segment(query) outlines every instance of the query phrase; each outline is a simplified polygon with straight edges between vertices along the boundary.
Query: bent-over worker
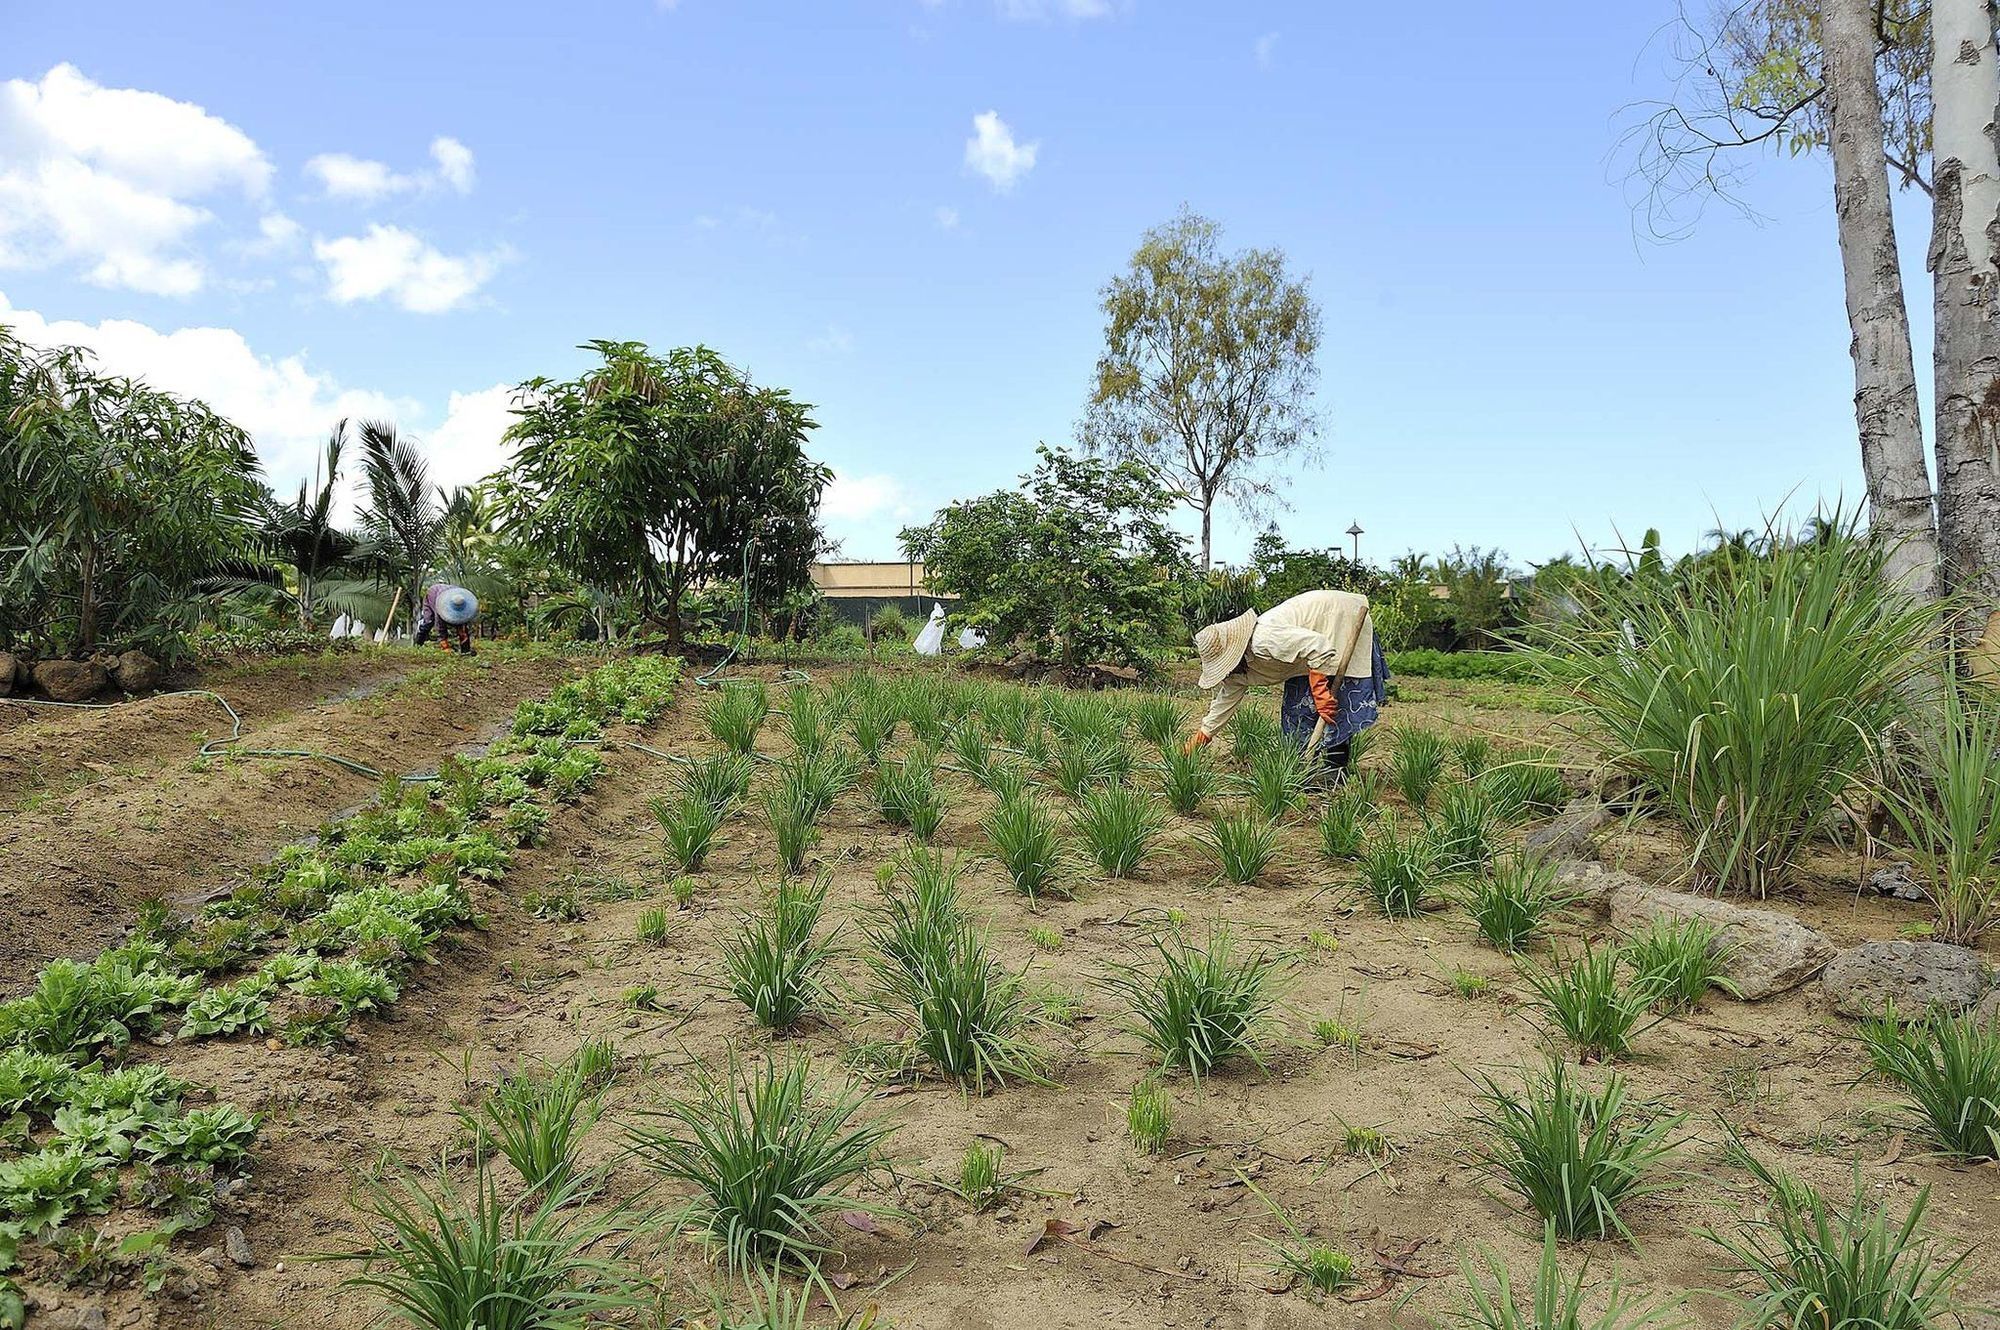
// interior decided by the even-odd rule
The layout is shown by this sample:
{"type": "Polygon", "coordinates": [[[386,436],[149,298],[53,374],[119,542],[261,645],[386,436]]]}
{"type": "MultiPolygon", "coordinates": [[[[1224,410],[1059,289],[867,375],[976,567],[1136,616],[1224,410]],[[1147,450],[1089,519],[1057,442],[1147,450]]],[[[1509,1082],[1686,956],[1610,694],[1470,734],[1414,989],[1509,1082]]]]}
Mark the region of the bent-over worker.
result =
{"type": "Polygon", "coordinates": [[[1345,774],[1352,736],[1375,723],[1386,691],[1388,669],[1373,629],[1368,598],[1358,593],[1316,589],[1287,599],[1260,616],[1254,610],[1198,631],[1195,640],[1201,663],[1200,686],[1215,693],[1206,715],[1188,748],[1208,743],[1231,718],[1251,685],[1283,683],[1281,723],[1284,735],[1304,747],[1318,722],[1325,721],[1320,751],[1329,772],[1345,774]]]}
{"type": "Polygon", "coordinates": [[[414,643],[421,647],[435,631],[442,647],[468,654],[473,654],[471,626],[478,614],[478,601],[469,589],[435,581],[424,591],[415,623],[414,643]]]}

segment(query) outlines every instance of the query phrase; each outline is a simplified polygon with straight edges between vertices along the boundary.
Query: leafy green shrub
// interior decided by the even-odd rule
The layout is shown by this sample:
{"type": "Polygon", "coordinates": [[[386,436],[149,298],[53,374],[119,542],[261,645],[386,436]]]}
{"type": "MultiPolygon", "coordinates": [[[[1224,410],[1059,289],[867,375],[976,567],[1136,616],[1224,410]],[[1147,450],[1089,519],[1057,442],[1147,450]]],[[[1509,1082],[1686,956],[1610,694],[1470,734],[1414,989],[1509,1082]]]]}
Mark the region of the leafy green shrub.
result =
{"type": "Polygon", "coordinates": [[[1916,1129],[1943,1153],[1962,1160],[2000,1159],[2000,1019],[1981,1020],[1977,1015],[1935,1013],[1907,1022],[1891,1007],[1862,1024],[1862,1039],[1873,1069],[1904,1092],[1913,1108],[1916,1129]]]}
{"type": "Polygon", "coordinates": [[[236,1167],[246,1156],[259,1128],[258,1120],[227,1104],[151,1118],[135,1142],[134,1154],[163,1166],[207,1166],[222,1172],[236,1167]]]}
{"type": "Polygon", "coordinates": [[[1140,867],[1150,843],[1164,824],[1164,815],[1156,799],[1131,786],[1120,784],[1085,793],[1074,818],[1076,829],[1101,872],[1112,878],[1128,877],[1140,867]]]}
{"type": "Polygon", "coordinates": [[[1619,954],[1615,948],[1594,949],[1586,943],[1580,957],[1551,971],[1521,961],[1522,973],[1537,994],[1536,1004],[1551,1023],[1585,1055],[1596,1058],[1621,1056],[1629,1051],[1631,1037],[1654,1022],[1641,1023],[1660,994],[1657,982],[1622,983],[1618,969],[1619,954]]]}
{"type": "Polygon", "coordinates": [[[1198,746],[1186,751],[1174,746],[1163,750],[1161,756],[1163,791],[1171,810],[1182,816],[1192,816],[1201,804],[1216,788],[1217,774],[1205,747],[1198,746]]]}
{"type": "Polygon", "coordinates": [[[1620,950],[1638,985],[1655,989],[1654,1008],[1666,1012],[1685,1012],[1695,1008],[1713,985],[1733,994],[1737,989],[1723,974],[1723,960],[1727,944],[1719,927],[1699,918],[1676,919],[1656,918],[1626,939],[1620,950]]]}
{"type": "Polygon", "coordinates": [[[823,995],[821,970],[834,945],[830,937],[813,937],[825,905],[828,884],[824,876],[809,884],[790,879],[781,881],[763,913],[745,918],[737,934],[722,941],[721,952],[730,990],[763,1026],[780,1030],[792,1028],[823,995]]]}
{"type": "Polygon", "coordinates": [[[183,1038],[231,1035],[239,1033],[264,1034],[270,1030],[270,996],[276,985],[266,975],[251,974],[233,983],[204,990],[193,997],[185,1008],[181,1034],[183,1038]]]}
{"type": "Polygon", "coordinates": [[[662,828],[665,851],[670,862],[685,873],[699,872],[715,843],[721,823],[721,814],[709,801],[696,795],[685,794],[672,801],[656,798],[648,804],[662,828]]]}
{"type": "Polygon", "coordinates": [[[1070,894],[1062,879],[1063,859],[1058,825],[1047,805],[1030,793],[1016,799],[1002,800],[982,823],[995,858],[1005,867],[1014,886],[1033,901],[1042,895],[1066,896],[1070,894]]]}
{"type": "Polygon", "coordinates": [[[38,974],[35,988],[25,996],[0,1004],[0,1046],[21,1045],[33,1050],[60,1056],[85,1052],[103,1043],[122,1047],[136,1034],[156,1030],[167,1012],[187,1001],[199,987],[199,980],[164,972],[155,959],[135,969],[129,961],[108,952],[90,965],[59,957],[38,974]]]}
{"type": "Polygon", "coordinates": [[[1395,731],[1390,764],[1392,778],[1406,801],[1420,811],[1427,810],[1433,789],[1443,773],[1448,754],[1448,746],[1444,738],[1435,731],[1420,726],[1407,726],[1395,731]]]}
{"type": "Polygon", "coordinates": [[[1626,1081],[1613,1072],[1596,1095],[1579,1085],[1574,1074],[1561,1059],[1552,1059],[1517,1092],[1503,1088],[1489,1077],[1479,1077],[1479,1121],[1492,1135],[1483,1163],[1520,1195],[1558,1236],[1566,1239],[1630,1237],[1621,1210],[1677,1184],[1659,1172],[1679,1149],[1673,1135],[1686,1123],[1685,1114],[1630,1112],[1626,1081]]]}
{"type": "Polygon", "coordinates": [[[1884,553],[1852,520],[1837,520],[1819,539],[1793,542],[1780,533],[1764,556],[1709,565],[1701,578],[1646,573],[1592,587],[1578,616],[1551,627],[1552,645],[1537,660],[1574,696],[1586,734],[1598,736],[1604,756],[1638,778],[1648,796],[1692,834],[1692,864],[1706,880],[1761,895],[1785,880],[1802,845],[1827,819],[1837,800],[1871,770],[1875,742],[1905,713],[1904,684],[1933,666],[1926,645],[1935,631],[1935,607],[1906,596],[1882,572],[1884,553]]]}
{"type": "Polygon", "coordinates": [[[115,1176],[100,1169],[99,1162],[71,1145],[41,1147],[11,1159],[0,1159],[0,1214],[27,1234],[47,1233],[79,1214],[100,1213],[108,1207],[116,1193],[115,1176]]]}
{"type": "Polygon", "coordinates": [[[1155,955],[1150,966],[1116,964],[1102,982],[1133,1013],[1133,1032],[1158,1058],[1162,1068],[1182,1067],[1198,1080],[1225,1061],[1239,1056],[1261,1066],[1261,1040],[1280,995],[1281,962],[1262,947],[1239,955],[1230,929],[1220,923],[1210,928],[1205,945],[1195,946],[1176,929],[1151,940],[1155,955]]]}
{"type": "Polygon", "coordinates": [[[1540,931],[1546,918],[1574,903],[1576,896],[1557,886],[1555,865],[1523,853],[1497,861],[1488,875],[1473,878],[1463,889],[1459,899],[1472,917],[1482,936],[1497,949],[1510,953],[1523,949],[1540,931]]]}
{"type": "Polygon", "coordinates": [[[1427,647],[1387,652],[1385,656],[1391,674],[1458,680],[1490,679],[1505,682],[1531,682],[1536,676],[1534,661],[1523,654],[1475,651],[1447,652],[1427,647]]]}
{"type": "Polygon", "coordinates": [[[1223,877],[1233,884],[1244,885],[1256,879],[1276,855],[1279,841],[1277,826],[1249,814],[1220,816],[1213,820],[1208,834],[1201,842],[1204,849],[1214,858],[1223,877]]]}
{"type": "Polygon", "coordinates": [[[46,1114],[54,1107],[66,1101],[76,1070],[66,1059],[24,1047],[15,1047],[0,1053],[0,1132],[8,1120],[18,1114],[29,1118],[46,1114]]]}
{"type": "Polygon", "coordinates": [[[692,1188],[695,1193],[676,1221],[675,1232],[690,1231],[723,1254],[732,1271],[745,1272],[771,1261],[813,1261],[826,1249],[828,1221],[839,1212],[885,1213],[850,1194],[850,1188],[877,1167],[881,1146],[894,1128],[886,1121],[856,1121],[869,1096],[860,1090],[814,1085],[807,1057],[773,1057],[748,1072],[732,1057],[723,1072],[697,1063],[690,1093],[669,1099],[662,1110],[647,1111],[629,1133],[632,1153],[663,1178],[692,1188]]]}

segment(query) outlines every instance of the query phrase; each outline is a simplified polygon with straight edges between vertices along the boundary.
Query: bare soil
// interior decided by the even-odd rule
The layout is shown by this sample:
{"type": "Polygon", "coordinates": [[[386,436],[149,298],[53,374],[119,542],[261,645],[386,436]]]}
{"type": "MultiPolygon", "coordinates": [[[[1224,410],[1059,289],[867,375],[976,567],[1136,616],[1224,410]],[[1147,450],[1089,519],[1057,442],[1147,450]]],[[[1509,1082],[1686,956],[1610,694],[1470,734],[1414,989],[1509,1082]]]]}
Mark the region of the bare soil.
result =
{"type": "MultiPolygon", "coordinates": [[[[1077,868],[1075,899],[1030,908],[982,852],[987,794],[951,775],[954,803],[937,842],[971,856],[968,886],[1001,955],[1034,986],[1076,994],[1082,1017],[1043,1036],[1059,1057],[1051,1086],[1013,1085],[976,1099],[940,1082],[878,1085],[873,1109],[894,1121],[893,1166],[867,1193],[909,1217],[840,1229],[834,1275],[845,1311],[879,1306],[883,1324],[904,1327],[1377,1325],[1421,1321],[1457,1306],[1456,1253],[1489,1246],[1525,1281],[1539,1252],[1539,1227],[1478,1167],[1472,1076],[1510,1080],[1541,1057],[1542,1039],[1513,964],[1478,942],[1461,910],[1390,922],[1361,908],[1349,868],[1320,859],[1309,821],[1294,825],[1280,860],[1252,887],[1221,885],[1193,845],[1200,821],[1175,822],[1137,879],[1107,882],[1077,868]],[[1241,1067],[1197,1085],[1173,1077],[1174,1137],[1161,1157],[1137,1154],[1124,1134],[1125,1097],[1150,1068],[1098,981],[1109,962],[1133,958],[1172,908],[1289,955],[1294,967],[1283,1027],[1264,1067],[1241,1067]],[[1263,1243],[1281,1230],[1246,1178],[1285,1208],[1299,1228],[1352,1251],[1364,1273],[1358,1301],[1316,1304],[1272,1275],[1263,1243]],[[974,1136],[1005,1143],[1007,1171],[1031,1171],[1020,1192],[981,1215],[942,1187],[974,1136]],[[1359,1055],[1313,1042],[1310,1025],[1329,1014],[1362,1024],[1359,1055]],[[1387,1162],[1346,1154],[1347,1126],[1377,1127],[1395,1147],[1387,1162]],[[1484,994],[1460,997],[1455,973],[1487,978],[1484,994]],[[1029,1248],[1051,1219],[1078,1229],[1029,1248]],[[1060,949],[1037,947],[1033,926],[1059,931],[1060,949]]],[[[639,1194],[648,1181],[619,1151],[619,1122],[686,1086],[689,1061],[764,1050],[773,1041],[721,990],[717,944],[778,871],[760,809],[739,811],[666,945],[636,941],[638,912],[667,900],[650,798],[671,789],[672,766],[634,747],[611,747],[603,780],[479,900],[489,924],[416,975],[392,1014],[332,1053],[217,1040],[158,1051],[176,1071],[267,1117],[250,1186],[229,1202],[257,1260],[251,1269],[194,1257],[166,1294],[37,1287],[53,1326],[72,1308],[103,1306],[114,1325],[355,1327],[369,1314],[337,1268],[300,1259],[360,1242],[353,1183],[388,1152],[421,1165],[461,1143],[455,1111],[506,1070],[612,1036],[622,1069],[591,1147],[619,1194],[639,1194]],[[574,924],[539,921],[519,904],[528,893],[580,874],[588,914],[574,924]],[[638,983],[658,985],[664,1009],[632,1013],[620,993],[638,983]],[[639,899],[608,899],[617,883],[642,887],[639,899]]],[[[1689,1114],[1682,1189],[1627,1214],[1635,1242],[1589,1244],[1593,1276],[1661,1293],[1728,1282],[1702,1226],[1728,1227],[1757,1191],[1720,1150],[1726,1118],[1759,1154],[1840,1195],[1859,1173],[1900,1210],[1932,1187],[1931,1229],[1953,1250],[1973,1244],[1966,1291],[1977,1303],[2000,1304],[2000,1169],[1960,1169],[1926,1156],[1863,1071],[1851,1024],[1830,1013],[1812,986],[1754,1005],[1715,996],[1703,1010],[1655,1025],[1621,1068],[1642,1095],[1689,1114]]],[[[366,784],[315,766],[215,766],[201,772],[162,749],[143,775],[106,777],[0,831],[0,946],[25,947],[22,968],[113,938],[123,902],[206,865],[212,883],[366,793],[366,784]]],[[[528,662],[452,669],[442,699],[404,688],[368,703],[316,702],[293,715],[266,701],[267,730],[390,761],[446,751],[564,667],[528,662]]],[[[820,1074],[835,1076],[855,1045],[899,1032],[859,1000],[868,988],[855,921],[879,900],[875,870],[904,843],[857,790],[827,815],[819,848],[848,952],[838,964],[851,996],[832,1017],[783,1043],[812,1049],[820,1074]]],[[[1409,680],[1384,720],[1564,743],[1555,717],[1506,688],[1409,680]]],[[[1843,943],[1892,935],[1922,907],[1854,895],[1862,863],[1829,846],[1796,896],[1773,903],[1843,943]]],[[[662,1326],[702,1309],[718,1274],[696,1249],[658,1239],[637,1249],[661,1289],[662,1326]]],[[[1667,881],[1675,840],[1644,823],[1613,831],[1605,858],[1667,881]]],[[[692,689],[642,742],[682,754],[710,749],[692,689]]],[[[1609,935],[1599,919],[1560,924],[1553,945],[1609,935]]],[[[1736,1309],[1704,1297],[1692,1309],[1708,1326],[1732,1323],[1736,1309]]],[[[40,749],[52,782],[68,780],[58,736],[40,749]]]]}

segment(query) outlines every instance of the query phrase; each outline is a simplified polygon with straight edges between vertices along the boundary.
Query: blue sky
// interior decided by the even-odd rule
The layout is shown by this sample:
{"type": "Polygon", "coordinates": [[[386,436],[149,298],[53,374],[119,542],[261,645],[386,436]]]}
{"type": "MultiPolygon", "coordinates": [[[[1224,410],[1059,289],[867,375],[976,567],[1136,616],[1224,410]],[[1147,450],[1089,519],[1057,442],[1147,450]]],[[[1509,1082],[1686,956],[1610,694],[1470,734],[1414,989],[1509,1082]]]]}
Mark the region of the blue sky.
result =
{"type": "MultiPolygon", "coordinates": [[[[91,342],[112,366],[208,397],[258,431],[278,483],[292,482],[334,415],[390,412],[437,447],[440,475],[466,480],[494,464],[507,384],[578,371],[587,337],[707,344],[819,407],[814,451],[840,473],[828,520],[850,556],[895,556],[894,530],[945,501],[1010,483],[1041,441],[1069,440],[1102,335],[1096,294],[1148,228],[1186,204],[1222,222],[1232,244],[1282,246],[1324,306],[1325,465],[1288,479],[1283,527],[1297,544],[1336,543],[1358,518],[1366,555],[1496,544],[1521,564],[1656,524],[1681,549],[1712,525],[1749,526],[1774,503],[1861,492],[1830,194],[1823,162],[1761,162],[1744,191],[1762,222],[1714,207],[1689,238],[1663,246],[1638,237],[1616,141],[1634,102],[1666,92],[1665,2],[1373,6],[1100,0],[826,0],[820,3],[608,0],[591,4],[13,4],[0,69],[0,317],[35,337],[91,342]]],[[[1231,516],[1219,525],[1218,556],[1242,558],[1255,527],[1231,516]]]]}

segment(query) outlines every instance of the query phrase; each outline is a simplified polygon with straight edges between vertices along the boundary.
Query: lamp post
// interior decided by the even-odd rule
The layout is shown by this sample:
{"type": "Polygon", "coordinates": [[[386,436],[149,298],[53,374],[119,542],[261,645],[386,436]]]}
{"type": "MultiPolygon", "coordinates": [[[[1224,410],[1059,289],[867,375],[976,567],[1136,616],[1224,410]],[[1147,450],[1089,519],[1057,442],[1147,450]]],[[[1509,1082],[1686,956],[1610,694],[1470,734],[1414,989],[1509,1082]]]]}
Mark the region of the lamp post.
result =
{"type": "Polygon", "coordinates": [[[1359,561],[1358,552],[1358,545],[1359,537],[1365,532],[1356,519],[1345,532],[1351,537],[1353,544],[1353,561],[1358,565],[1359,561]]]}

